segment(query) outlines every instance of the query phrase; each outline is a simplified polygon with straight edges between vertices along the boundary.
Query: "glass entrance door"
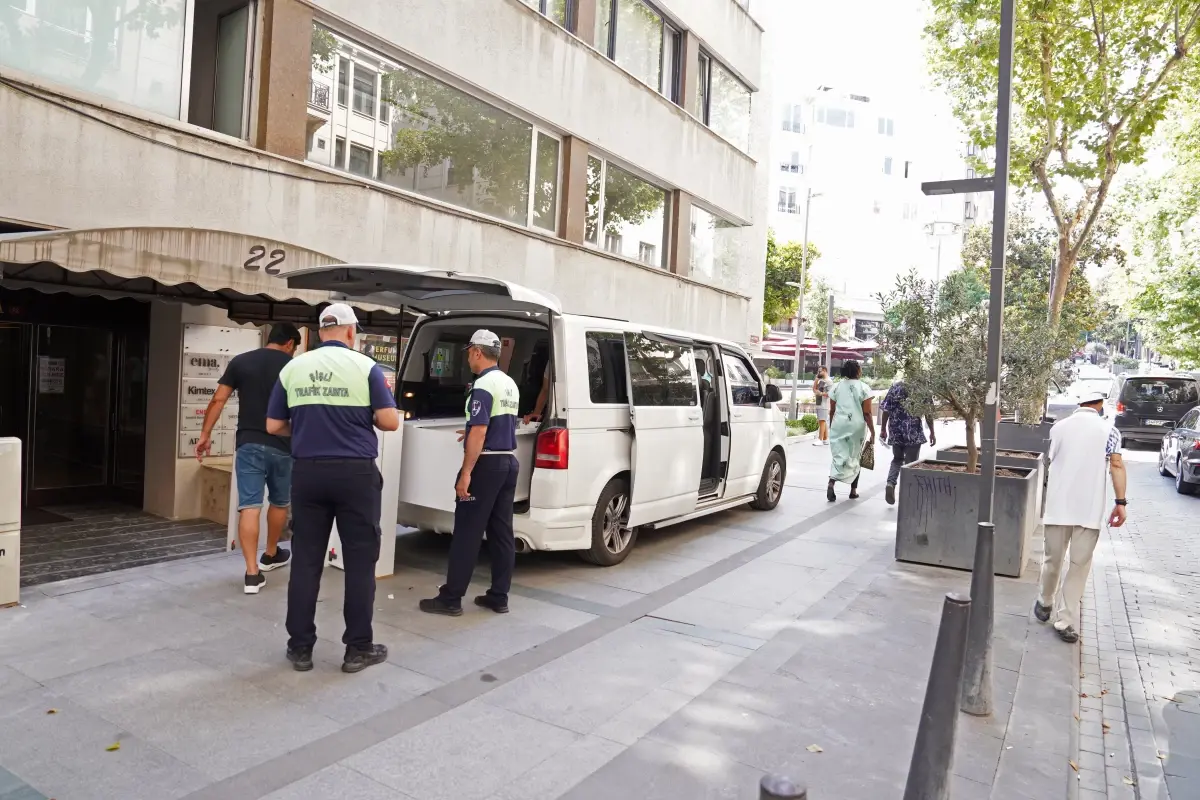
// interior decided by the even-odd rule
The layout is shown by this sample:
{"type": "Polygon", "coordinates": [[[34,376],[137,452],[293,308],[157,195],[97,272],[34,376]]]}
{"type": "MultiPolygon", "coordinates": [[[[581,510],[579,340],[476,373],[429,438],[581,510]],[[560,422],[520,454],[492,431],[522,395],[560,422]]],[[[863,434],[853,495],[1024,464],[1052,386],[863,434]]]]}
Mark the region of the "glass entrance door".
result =
{"type": "Polygon", "coordinates": [[[142,505],[144,491],[147,397],[148,355],[148,335],[139,331],[119,333],[115,343],[115,383],[113,395],[114,410],[112,415],[112,484],[122,501],[135,506],[142,505]]]}
{"type": "Polygon", "coordinates": [[[31,382],[32,409],[31,430],[32,445],[28,498],[29,505],[68,502],[85,502],[102,494],[110,479],[111,449],[110,423],[112,356],[112,334],[107,330],[57,325],[38,325],[31,382]]]}

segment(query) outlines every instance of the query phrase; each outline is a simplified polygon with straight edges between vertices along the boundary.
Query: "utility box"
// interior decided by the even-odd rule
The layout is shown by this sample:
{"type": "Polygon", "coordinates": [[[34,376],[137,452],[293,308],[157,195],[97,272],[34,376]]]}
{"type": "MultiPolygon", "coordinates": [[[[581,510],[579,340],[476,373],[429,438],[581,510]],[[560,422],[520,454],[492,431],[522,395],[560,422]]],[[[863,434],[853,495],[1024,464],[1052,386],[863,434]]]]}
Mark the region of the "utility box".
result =
{"type": "Polygon", "coordinates": [[[16,438],[0,438],[0,608],[15,605],[19,602],[20,577],[21,477],[21,441],[16,438]]]}

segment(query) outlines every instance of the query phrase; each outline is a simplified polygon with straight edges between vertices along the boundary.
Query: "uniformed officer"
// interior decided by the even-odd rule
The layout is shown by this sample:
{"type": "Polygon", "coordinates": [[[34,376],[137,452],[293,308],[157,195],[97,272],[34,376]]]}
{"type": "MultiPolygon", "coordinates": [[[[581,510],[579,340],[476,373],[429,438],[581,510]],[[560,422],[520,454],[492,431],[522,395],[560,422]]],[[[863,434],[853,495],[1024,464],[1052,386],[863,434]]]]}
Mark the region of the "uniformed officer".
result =
{"type": "Polygon", "coordinates": [[[337,522],[345,568],[344,631],[345,656],[342,671],[353,673],[387,660],[387,647],[373,642],[372,620],[375,591],[375,565],[379,555],[382,476],[377,469],[378,439],[374,429],[393,432],[401,424],[395,401],[381,368],[371,358],[354,350],[357,320],[351,307],[335,302],[320,312],[320,346],[294,358],[282,371],[269,401],[266,430],[273,435],[291,435],[294,462],[292,484],[293,534],[293,565],[289,583],[286,625],[289,636],[287,658],[298,672],[313,669],[312,651],[317,639],[314,614],[333,521],[337,522]]]}
{"type": "Polygon", "coordinates": [[[515,558],[513,523],[513,505],[519,465],[515,457],[519,389],[513,380],[498,368],[502,340],[489,330],[478,330],[472,335],[467,350],[468,366],[477,376],[466,402],[466,428],[463,432],[464,457],[455,488],[456,500],[453,536],[450,550],[447,580],[436,598],[420,600],[420,610],[430,613],[457,616],[462,614],[461,600],[468,588],[486,529],[491,565],[491,587],[486,594],[475,598],[474,603],[498,613],[508,613],[508,598],[515,558]]]}

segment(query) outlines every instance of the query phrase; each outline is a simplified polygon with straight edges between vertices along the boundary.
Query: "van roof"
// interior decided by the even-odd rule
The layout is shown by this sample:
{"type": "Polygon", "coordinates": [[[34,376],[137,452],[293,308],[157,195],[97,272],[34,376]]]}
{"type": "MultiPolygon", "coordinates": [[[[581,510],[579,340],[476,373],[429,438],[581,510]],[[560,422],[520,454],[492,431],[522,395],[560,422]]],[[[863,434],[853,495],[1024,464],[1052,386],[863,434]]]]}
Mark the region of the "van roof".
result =
{"type": "Polygon", "coordinates": [[[585,325],[590,324],[603,323],[618,327],[687,339],[695,339],[715,344],[731,347],[743,352],[745,348],[736,342],[696,332],[692,332],[654,325],[639,323],[621,319],[575,314],[562,314],[562,318],[569,323],[585,325]]]}

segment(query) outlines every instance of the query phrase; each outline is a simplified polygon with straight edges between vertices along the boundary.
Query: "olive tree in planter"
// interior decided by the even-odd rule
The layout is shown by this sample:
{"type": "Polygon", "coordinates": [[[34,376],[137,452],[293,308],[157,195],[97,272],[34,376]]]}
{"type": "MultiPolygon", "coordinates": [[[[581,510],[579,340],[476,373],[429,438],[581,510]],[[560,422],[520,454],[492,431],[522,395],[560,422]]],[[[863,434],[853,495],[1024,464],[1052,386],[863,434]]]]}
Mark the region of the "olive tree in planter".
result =
{"type": "MultiPolygon", "coordinates": [[[[885,317],[880,334],[881,351],[888,358],[901,365],[908,396],[906,411],[922,417],[932,414],[937,403],[949,406],[965,426],[967,442],[966,462],[922,461],[904,467],[900,476],[896,559],[969,570],[973,564],[979,492],[977,424],[982,418],[987,396],[987,272],[968,266],[950,273],[938,287],[912,273],[899,279],[894,291],[880,297],[885,317]]],[[[1040,472],[1033,463],[1029,468],[1005,467],[998,470],[994,492],[995,564],[997,574],[1019,576],[1037,523],[1037,503],[1040,472]]]]}

